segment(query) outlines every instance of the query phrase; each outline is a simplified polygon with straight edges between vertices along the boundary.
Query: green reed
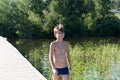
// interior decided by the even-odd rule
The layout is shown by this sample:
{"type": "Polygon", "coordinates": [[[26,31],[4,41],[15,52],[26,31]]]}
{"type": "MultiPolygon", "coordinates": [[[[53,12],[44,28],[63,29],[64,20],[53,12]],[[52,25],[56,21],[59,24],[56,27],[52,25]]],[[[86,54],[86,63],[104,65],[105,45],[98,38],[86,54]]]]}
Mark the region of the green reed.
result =
{"type": "Polygon", "coordinates": [[[90,42],[82,42],[81,44],[77,44],[73,46],[75,47],[70,47],[71,56],[72,66],[71,76],[71,80],[116,80],[120,79],[120,74],[116,74],[118,75],[115,74],[120,72],[117,72],[120,70],[119,65],[120,67],[119,63],[120,59],[120,48],[119,43],[117,44],[111,43],[104,41],[99,41],[97,44],[89,41],[90,42]],[[119,70],[116,72],[114,69],[116,69],[117,66],[119,70]]]}

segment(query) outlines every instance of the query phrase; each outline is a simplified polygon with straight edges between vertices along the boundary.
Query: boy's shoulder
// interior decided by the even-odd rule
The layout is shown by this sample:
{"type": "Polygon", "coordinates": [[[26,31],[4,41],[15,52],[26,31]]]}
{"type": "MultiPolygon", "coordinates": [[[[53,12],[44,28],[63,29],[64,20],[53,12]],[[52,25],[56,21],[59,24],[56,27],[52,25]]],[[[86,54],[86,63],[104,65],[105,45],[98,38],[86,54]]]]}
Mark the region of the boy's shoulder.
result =
{"type": "Polygon", "coordinates": [[[67,44],[70,42],[66,41],[62,41],[67,44]]]}
{"type": "Polygon", "coordinates": [[[63,41],[64,44],[69,45],[69,42],[67,41],[63,41]]]}
{"type": "MultiPolygon", "coordinates": [[[[54,45],[58,43],[56,41],[52,41],[50,44],[50,45],[54,45]]],[[[62,42],[67,45],[69,44],[69,42],[65,41],[62,42]]]]}
{"type": "Polygon", "coordinates": [[[56,42],[57,41],[53,41],[49,44],[55,44],[56,42]]]}
{"type": "Polygon", "coordinates": [[[56,41],[53,41],[49,44],[52,46],[56,44],[56,41]]]}

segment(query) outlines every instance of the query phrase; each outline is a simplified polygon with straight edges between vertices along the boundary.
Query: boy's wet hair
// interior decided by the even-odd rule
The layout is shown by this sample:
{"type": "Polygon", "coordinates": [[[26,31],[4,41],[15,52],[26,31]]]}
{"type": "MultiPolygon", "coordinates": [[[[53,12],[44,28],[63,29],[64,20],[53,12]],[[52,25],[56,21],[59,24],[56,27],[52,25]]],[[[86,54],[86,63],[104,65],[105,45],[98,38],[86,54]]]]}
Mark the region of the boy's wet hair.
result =
{"type": "Polygon", "coordinates": [[[63,33],[64,33],[64,25],[62,24],[58,24],[54,29],[54,33],[55,35],[57,31],[59,31],[63,33]]]}

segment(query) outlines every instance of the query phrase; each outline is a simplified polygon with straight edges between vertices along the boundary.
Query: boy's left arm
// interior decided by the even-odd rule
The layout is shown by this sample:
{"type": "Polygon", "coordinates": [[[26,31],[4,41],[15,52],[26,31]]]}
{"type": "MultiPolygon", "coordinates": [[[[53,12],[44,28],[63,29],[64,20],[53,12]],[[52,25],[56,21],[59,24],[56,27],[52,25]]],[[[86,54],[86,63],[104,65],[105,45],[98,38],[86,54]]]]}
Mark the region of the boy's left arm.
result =
{"type": "Polygon", "coordinates": [[[69,71],[71,71],[71,62],[70,55],[69,44],[67,43],[66,55],[67,59],[67,60],[69,71]]]}

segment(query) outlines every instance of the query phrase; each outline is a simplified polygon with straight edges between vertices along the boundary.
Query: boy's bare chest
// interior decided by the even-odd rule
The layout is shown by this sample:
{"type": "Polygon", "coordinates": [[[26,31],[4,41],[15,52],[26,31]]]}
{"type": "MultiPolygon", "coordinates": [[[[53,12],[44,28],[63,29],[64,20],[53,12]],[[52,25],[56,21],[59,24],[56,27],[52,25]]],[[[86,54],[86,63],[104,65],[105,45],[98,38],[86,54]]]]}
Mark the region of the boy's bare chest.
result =
{"type": "Polygon", "coordinates": [[[57,44],[55,48],[55,51],[62,53],[65,53],[66,47],[66,45],[64,44],[57,44]]]}

